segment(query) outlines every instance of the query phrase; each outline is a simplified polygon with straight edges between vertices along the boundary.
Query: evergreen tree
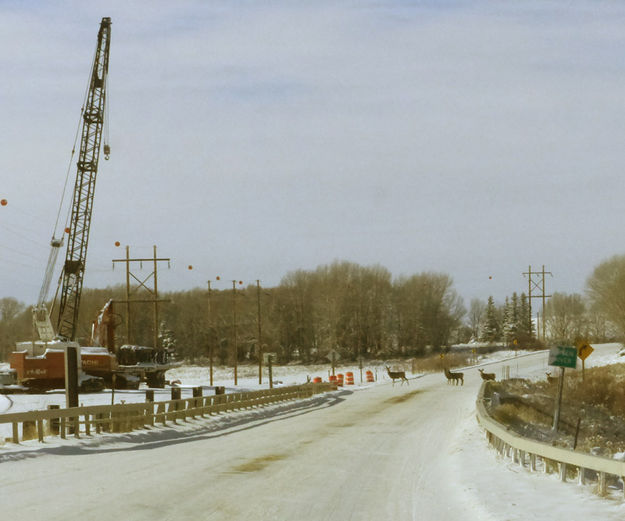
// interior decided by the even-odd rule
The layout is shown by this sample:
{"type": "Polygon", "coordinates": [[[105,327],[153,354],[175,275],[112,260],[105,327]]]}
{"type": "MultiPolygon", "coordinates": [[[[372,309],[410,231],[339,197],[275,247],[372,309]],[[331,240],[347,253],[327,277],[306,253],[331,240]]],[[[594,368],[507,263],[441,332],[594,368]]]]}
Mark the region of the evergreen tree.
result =
{"type": "Polygon", "coordinates": [[[517,339],[519,331],[519,301],[518,296],[516,292],[514,292],[510,300],[509,307],[509,323],[508,336],[509,342],[513,342],[517,339]]]}
{"type": "Polygon", "coordinates": [[[519,329],[519,333],[523,338],[524,342],[530,341],[533,336],[533,327],[532,318],[530,314],[530,305],[529,300],[523,292],[520,299],[520,304],[519,329]]]}
{"type": "Polygon", "coordinates": [[[490,342],[494,342],[500,339],[500,325],[498,319],[493,297],[489,295],[485,315],[484,325],[482,333],[482,341],[490,342]]]}
{"type": "Polygon", "coordinates": [[[506,297],[502,312],[502,333],[504,345],[508,346],[510,342],[510,323],[511,325],[510,316],[510,304],[509,299],[510,298],[506,297]]]}

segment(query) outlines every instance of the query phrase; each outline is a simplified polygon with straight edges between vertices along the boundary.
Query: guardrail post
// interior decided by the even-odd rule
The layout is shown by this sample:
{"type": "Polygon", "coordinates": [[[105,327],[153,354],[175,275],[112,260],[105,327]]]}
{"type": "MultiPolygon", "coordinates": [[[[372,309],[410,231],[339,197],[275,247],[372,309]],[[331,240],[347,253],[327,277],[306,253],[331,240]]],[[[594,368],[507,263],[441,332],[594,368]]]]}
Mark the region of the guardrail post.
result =
{"type": "Polygon", "coordinates": [[[181,402],[182,408],[182,417],[183,421],[187,422],[187,417],[191,416],[193,419],[193,412],[191,406],[194,400],[190,399],[185,399],[185,400],[181,402]]]}
{"type": "Polygon", "coordinates": [[[37,437],[42,444],[43,442],[43,418],[39,418],[37,421],[37,437]]]}
{"type": "Polygon", "coordinates": [[[171,400],[169,407],[169,411],[173,414],[171,414],[169,419],[173,419],[172,420],[175,425],[179,416],[178,409],[179,411],[180,405],[177,400],[181,400],[181,389],[176,387],[171,387],[171,400]]]}
{"type": "Polygon", "coordinates": [[[599,475],[598,486],[598,494],[601,496],[605,496],[606,494],[607,489],[606,484],[606,476],[605,472],[599,472],[598,475],[599,475]]]}
{"type": "Polygon", "coordinates": [[[530,470],[531,472],[535,472],[536,470],[536,455],[532,453],[531,455],[530,453],[530,470]]]}
{"type": "Polygon", "coordinates": [[[146,419],[148,424],[153,427],[155,424],[154,403],[152,402],[150,403],[146,403],[145,407],[145,411],[146,419]]]}
{"type": "Polygon", "coordinates": [[[16,444],[19,444],[18,422],[13,422],[12,425],[12,442],[16,444]]]}
{"type": "Polygon", "coordinates": [[[36,438],[36,421],[22,421],[22,440],[28,440],[36,438]]]}
{"type": "Polygon", "coordinates": [[[562,482],[566,482],[567,463],[560,462],[559,465],[559,469],[560,479],[562,482]]]}
{"type": "Polygon", "coordinates": [[[578,470],[578,484],[580,485],[584,485],[586,484],[585,475],[585,468],[581,467],[579,467],[578,470]]]}
{"type": "MultiPolygon", "coordinates": [[[[48,430],[50,434],[57,435],[59,434],[60,422],[59,418],[50,418],[48,421],[48,430]]],[[[49,410],[58,410],[61,406],[52,404],[47,406],[48,411],[49,410]]]]}
{"type": "Polygon", "coordinates": [[[115,411],[111,411],[111,432],[117,433],[122,431],[121,430],[121,429],[119,417],[119,412],[115,411]]]}
{"type": "Polygon", "coordinates": [[[175,414],[176,406],[177,402],[171,400],[168,404],[166,417],[168,421],[171,420],[173,424],[176,424],[176,412],[175,414]]]}
{"type": "Polygon", "coordinates": [[[194,408],[199,409],[199,413],[202,418],[204,417],[203,402],[204,402],[203,397],[203,390],[201,386],[193,387],[193,397],[195,398],[194,403],[194,408]]]}
{"type": "Polygon", "coordinates": [[[166,406],[163,402],[159,402],[157,406],[157,412],[156,414],[161,417],[163,426],[164,425],[166,425],[166,406]]]}

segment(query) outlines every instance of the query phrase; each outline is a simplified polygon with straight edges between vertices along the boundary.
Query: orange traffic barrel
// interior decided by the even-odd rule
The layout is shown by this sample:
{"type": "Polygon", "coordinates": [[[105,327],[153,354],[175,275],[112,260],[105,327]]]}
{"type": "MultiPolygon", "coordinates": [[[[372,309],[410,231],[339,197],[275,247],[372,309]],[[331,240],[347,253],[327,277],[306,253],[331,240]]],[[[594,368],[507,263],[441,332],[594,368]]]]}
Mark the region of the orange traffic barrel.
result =
{"type": "Polygon", "coordinates": [[[336,375],[337,379],[337,385],[339,386],[343,386],[343,382],[344,378],[343,374],[340,373],[336,375]]]}
{"type": "Polygon", "coordinates": [[[354,385],[354,377],[353,372],[346,372],[345,375],[345,384],[348,385],[354,385]]]}
{"type": "Polygon", "coordinates": [[[371,370],[367,370],[366,373],[366,382],[371,383],[375,381],[374,378],[373,372],[371,370]]]}
{"type": "Polygon", "coordinates": [[[314,377],[313,379],[313,383],[322,383],[322,378],[320,377],[314,377]]]}
{"type": "Polygon", "coordinates": [[[329,375],[329,382],[333,382],[336,383],[337,379],[337,376],[335,375],[329,375]]]}

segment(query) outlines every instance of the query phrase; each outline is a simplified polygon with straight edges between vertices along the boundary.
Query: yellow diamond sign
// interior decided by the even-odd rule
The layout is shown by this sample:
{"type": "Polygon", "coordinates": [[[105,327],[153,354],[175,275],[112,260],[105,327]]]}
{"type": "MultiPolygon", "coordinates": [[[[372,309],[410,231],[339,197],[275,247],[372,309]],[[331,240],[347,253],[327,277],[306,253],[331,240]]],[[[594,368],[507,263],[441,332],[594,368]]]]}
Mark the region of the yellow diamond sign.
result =
{"type": "Polygon", "coordinates": [[[580,342],[577,346],[578,352],[578,356],[583,362],[594,350],[591,345],[586,342],[580,342]]]}

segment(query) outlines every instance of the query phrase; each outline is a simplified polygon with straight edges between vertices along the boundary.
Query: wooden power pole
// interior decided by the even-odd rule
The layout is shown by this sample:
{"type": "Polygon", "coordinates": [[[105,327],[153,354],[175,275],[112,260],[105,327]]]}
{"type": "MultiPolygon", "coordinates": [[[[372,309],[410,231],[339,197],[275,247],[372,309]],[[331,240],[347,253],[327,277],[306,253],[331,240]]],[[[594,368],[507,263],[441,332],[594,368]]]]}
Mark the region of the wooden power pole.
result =
{"type": "Polygon", "coordinates": [[[258,312],[257,315],[258,329],[257,352],[259,368],[259,385],[262,384],[262,368],[263,352],[262,347],[261,324],[261,295],[260,280],[257,279],[257,308],[258,312]]]}
{"type": "Polygon", "coordinates": [[[113,301],[116,303],[126,303],[126,334],[128,343],[132,344],[134,339],[132,333],[131,304],[138,303],[149,303],[153,305],[153,341],[155,349],[159,349],[158,341],[159,323],[158,303],[170,302],[170,299],[159,299],[158,294],[158,275],[157,270],[158,262],[167,262],[169,267],[170,258],[157,258],[157,247],[153,246],[153,258],[130,258],[129,246],[126,246],[126,257],[123,259],[113,259],[113,263],[125,263],[126,267],[126,299],[121,301],[119,300],[113,301]],[[144,262],[149,263],[153,263],[153,271],[142,279],[133,273],[130,268],[132,263],[139,263],[141,268],[144,262]],[[131,298],[135,291],[144,288],[152,298],[146,299],[135,299],[131,298]],[[131,284],[131,279],[135,280],[137,284],[133,289],[131,284]],[[152,287],[149,286],[149,280],[153,278],[152,287]]]}

